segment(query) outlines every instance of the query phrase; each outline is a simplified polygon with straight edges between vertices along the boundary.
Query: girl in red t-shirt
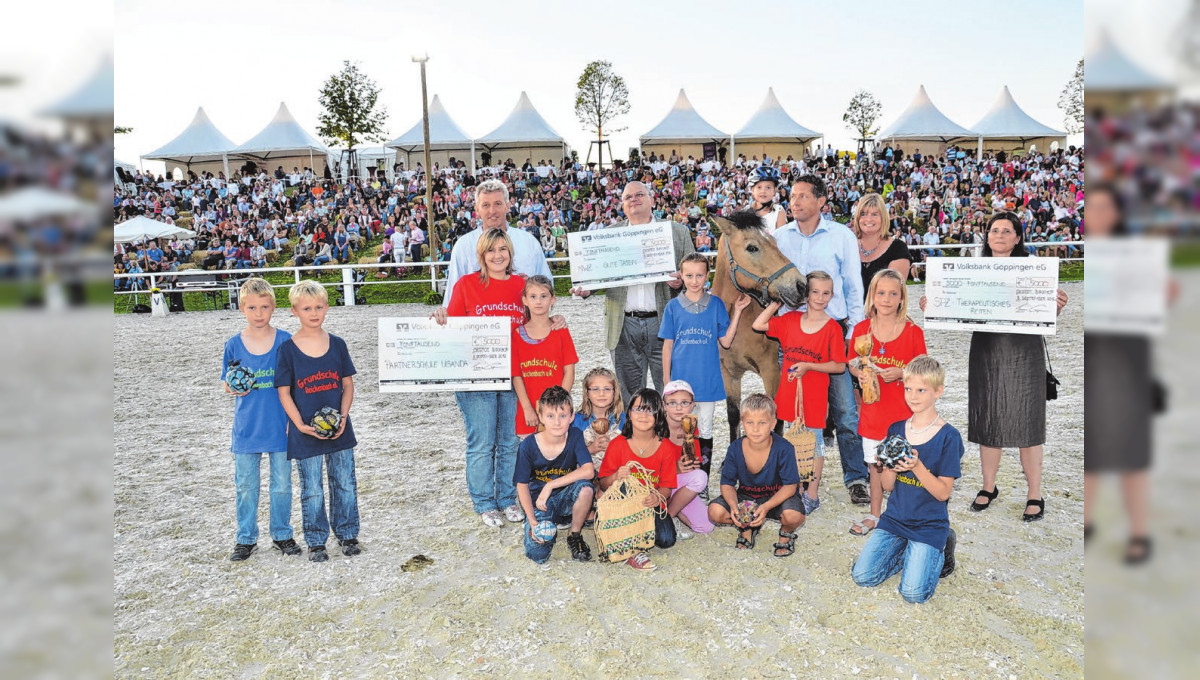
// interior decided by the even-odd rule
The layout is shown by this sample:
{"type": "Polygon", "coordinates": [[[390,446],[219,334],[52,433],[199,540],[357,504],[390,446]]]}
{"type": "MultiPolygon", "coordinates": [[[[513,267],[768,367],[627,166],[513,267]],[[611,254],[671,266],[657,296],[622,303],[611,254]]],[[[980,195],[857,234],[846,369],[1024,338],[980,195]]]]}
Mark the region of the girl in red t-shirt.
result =
{"type": "MultiPolygon", "coordinates": [[[[676,467],[681,448],[670,441],[670,433],[661,396],[651,388],[642,388],[631,397],[625,423],[620,436],[613,439],[608,447],[599,472],[599,483],[602,493],[612,486],[634,475],[657,490],[646,498],[646,506],[662,508],[677,484],[676,467]],[[648,475],[632,470],[633,461],[647,469],[648,475]]],[[[672,518],[664,511],[655,510],[655,546],[664,549],[672,547],[677,539],[672,518]]],[[[639,552],[625,562],[637,570],[653,570],[655,567],[645,552],[639,552]]]]}
{"type": "MultiPolygon", "coordinates": [[[[513,479],[519,442],[515,431],[516,397],[512,390],[497,391],[461,391],[456,393],[456,401],[463,416],[466,430],[466,473],[468,489],[474,509],[487,526],[503,528],[505,518],[514,523],[521,521],[525,514],[518,506],[513,479]]],[[[479,274],[462,276],[455,285],[447,308],[437,307],[431,317],[444,326],[449,316],[491,316],[508,317],[514,326],[525,322],[522,298],[525,284],[522,278],[513,275],[512,241],[503,229],[488,229],[479,239],[476,249],[480,264],[479,274]]]]}
{"type": "MultiPolygon", "coordinates": [[[[876,460],[876,447],[886,437],[889,425],[913,416],[905,401],[902,380],[904,368],[911,359],[927,352],[923,331],[907,315],[908,296],[904,282],[894,270],[886,269],[876,273],[869,286],[864,309],[866,319],[854,327],[849,346],[854,348],[855,338],[868,335],[871,340],[871,350],[867,359],[877,370],[880,383],[880,397],[875,403],[861,405],[858,432],[862,438],[864,458],[869,468],[871,491],[870,514],[862,520],[853,524],[850,530],[852,534],[865,536],[877,526],[882,508],[882,490],[881,467],[876,460]]],[[[850,363],[851,375],[861,380],[860,359],[850,363]]]]}
{"type": "Polygon", "coordinates": [[[554,385],[560,385],[569,392],[573,386],[578,357],[570,333],[566,328],[553,329],[550,314],[555,298],[552,281],[543,275],[535,275],[526,280],[522,300],[529,313],[529,321],[514,328],[512,343],[512,363],[513,387],[517,397],[516,432],[520,437],[535,432],[539,423],[535,405],[544,390],[554,385]]]}
{"type": "Polygon", "coordinates": [[[805,426],[815,434],[817,445],[813,479],[803,485],[802,501],[807,515],[819,507],[819,487],[824,461],[823,430],[828,410],[829,375],[846,371],[846,347],[840,325],[828,316],[826,309],[834,294],[832,277],[824,271],[814,270],[805,277],[808,291],[806,312],[795,311],[779,316],[774,316],[781,304],[773,301],[753,323],[754,330],[761,331],[780,342],[784,357],[782,368],[785,379],[781,380],[775,399],[778,419],[786,423],[796,419],[797,387],[801,389],[800,400],[805,426]]]}

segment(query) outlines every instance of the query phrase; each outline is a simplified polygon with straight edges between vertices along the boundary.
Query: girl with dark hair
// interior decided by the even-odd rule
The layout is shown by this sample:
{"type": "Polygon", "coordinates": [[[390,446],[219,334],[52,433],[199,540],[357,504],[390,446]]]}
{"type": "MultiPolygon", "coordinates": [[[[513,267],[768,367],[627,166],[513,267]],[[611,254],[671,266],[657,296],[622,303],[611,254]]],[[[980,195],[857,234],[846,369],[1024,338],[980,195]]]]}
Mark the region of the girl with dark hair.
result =
{"type": "MultiPolygon", "coordinates": [[[[651,388],[642,388],[632,395],[627,406],[627,416],[620,436],[613,439],[608,446],[598,475],[601,492],[633,476],[655,489],[645,500],[646,506],[663,509],[655,512],[655,546],[664,549],[672,547],[676,541],[676,533],[673,521],[665,509],[666,502],[677,483],[677,463],[682,448],[670,441],[670,432],[662,399],[658,392],[651,388]],[[633,469],[634,462],[643,469],[633,469]]],[[[646,553],[637,553],[625,562],[636,570],[653,570],[655,566],[646,553]]]]}
{"type": "MultiPolygon", "coordinates": [[[[998,495],[996,480],[1003,448],[1018,448],[1028,490],[1023,522],[1042,520],[1045,505],[1041,490],[1043,447],[1046,436],[1046,364],[1042,337],[1037,335],[977,331],[972,334],[969,353],[968,380],[968,440],[980,446],[983,487],[970,507],[977,512],[987,509],[998,495]]],[[[1001,212],[988,219],[982,255],[986,257],[1028,257],[1025,249],[1023,225],[1013,212],[1001,212]]],[[[1063,289],[1057,291],[1057,310],[1060,314],[1068,298],[1063,289]]],[[[923,295],[919,305],[924,311],[927,300],[923,295]]]]}

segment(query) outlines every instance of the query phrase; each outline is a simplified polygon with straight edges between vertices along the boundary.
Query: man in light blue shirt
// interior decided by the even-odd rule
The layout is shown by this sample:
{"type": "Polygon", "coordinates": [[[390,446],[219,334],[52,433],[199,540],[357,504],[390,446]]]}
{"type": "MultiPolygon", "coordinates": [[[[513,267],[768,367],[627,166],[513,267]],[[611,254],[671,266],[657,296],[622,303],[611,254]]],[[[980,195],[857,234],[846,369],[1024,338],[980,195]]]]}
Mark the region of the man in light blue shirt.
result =
{"type": "MultiPolygon", "coordinates": [[[[794,263],[803,275],[815,270],[826,271],[833,279],[834,295],[826,309],[829,316],[841,324],[846,338],[850,337],[853,327],[864,319],[864,294],[857,240],[853,232],[846,226],[831,220],[822,219],[822,210],[827,201],[827,189],[823,180],[814,175],[803,175],[793,183],[789,206],[794,220],[775,232],[774,236],[780,251],[794,263]]],[[[857,434],[858,412],[849,372],[830,375],[829,407],[832,420],[837,430],[838,447],[842,464],[844,481],[853,503],[859,505],[869,504],[868,474],[863,454],[861,437],[857,434]]]]}
{"type": "Polygon", "coordinates": [[[476,186],[475,209],[482,222],[481,226],[460,237],[455,244],[451,254],[442,306],[448,306],[455,283],[462,276],[479,271],[480,267],[476,247],[479,239],[485,231],[494,228],[504,229],[513,243],[513,272],[527,277],[538,274],[551,278],[552,274],[546,262],[541,242],[523,228],[510,229],[507,220],[509,205],[508,191],[504,184],[497,180],[488,180],[476,186]]]}

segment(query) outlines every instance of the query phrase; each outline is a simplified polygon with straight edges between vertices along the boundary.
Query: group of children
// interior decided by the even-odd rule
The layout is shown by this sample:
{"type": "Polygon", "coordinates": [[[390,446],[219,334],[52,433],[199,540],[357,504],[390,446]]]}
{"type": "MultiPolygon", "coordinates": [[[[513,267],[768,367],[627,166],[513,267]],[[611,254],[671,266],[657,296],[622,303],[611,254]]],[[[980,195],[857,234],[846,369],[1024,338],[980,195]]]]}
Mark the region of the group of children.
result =
{"type": "MultiPolygon", "coordinates": [[[[741,403],[742,437],[729,444],[720,473],[720,494],[707,505],[715,405],[726,398],[720,375],[718,346],[729,348],[749,298],[743,295],[730,307],[706,291],[709,261],[702,256],[686,257],[680,268],[685,290],[667,305],[662,322],[664,390],[640,389],[624,404],[615,374],[599,367],[584,376],[582,403],[575,410],[570,394],[579,357],[562,318],[550,316],[555,299],[552,281],[542,276],[519,277],[512,272],[512,240],[501,230],[491,230],[478,240],[479,274],[459,279],[446,310],[433,314],[442,323],[448,315],[509,316],[513,322],[512,357],[514,409],[494,407],[487,450],[471,451],[471,429],[481,424],[468,422],[468,486],[477,510],[489,526],[523,522],[526,555],[539,564],[548,560],[556,540],[534,530],[548,520],[565,529],[572,558],[586,562],[592,554],[581,532],[593,516],[595,500],[614,485],[634,475],[653,490],[644,502],[656,512],[655,546],[662,549],[723,524],[736,527],[738,549],[752,549],[766,518],[781,522],[775,556],[794,555],[797,531],[818,507],[829,374],[849,369],[858,379],[869,365],[881,381],[879,399],[861,406],[859,431],[872,482],[871,514],[851,527],[851,534],[871,535],[852,571],[856,584],[875,585],[903,569],[900,590],[905,599],[923,602],[952,567],[954,539],[946,506],[964,448],[957,430],[939,418],[934,404],[942,392],[944,369],[926,353],[923,332],[908,317],[905,283],[889,269],[878,273],[867,290],[866,320],[854,327],[848,346],[870,347],[866,357],[851,363],[840,325],[824,312],[834,294],[831,276],[817,270],[807,275],[807,308],[780,315],[774,303],[754,319],[753,328],[781,342],[784,377],[775,396],[751,395],[741,403]],[[815,434],[817,453],[813,478],[801,484],[794,445],[777,433],[778,425],[796,420],[815,434]],[[903,436],[920,451],[891,469],[876,463],[875,449],[889,433],[903,436]],[[684,416],[697,417],[695,456],[683,456],[684,416]],[[471,474],[472,458],[486,457],[492,479],[481,481],[471,474]],[[883,489],[892,491],[887,510],[881,513],[883,489]]],[[[296,460],[301,480],[305,538],[313,561],[323,561],[330,524],[345,555],[358,554],[358,516],[353,456],[354,436],[348,416],[353,397],[354,368],[343,341],[321,329],[328,304],[323,287],[305,280],[292,287],[289,298],[301,328],[293,337],[269,325],[275,297],[267,282],[252,278],[240,291],[247,329],[227,342],[224,368],[235,359],[257,371],[255,388],[236,396],[233,445],[238,491],[238,542],[231,559],[243,560],[254,551],[257,534],[258,461],[265,451],[271,460],[271,533],[276,547],[286,554],[300,554],[290,530],[290,460],[296,460]],[[342,421],[333,439],[321,438],[305,419],[324,405],[338,409],[342,421]],[[321,483],[322,463],[327,460],[331,499],[327,517],[321,483]]],[[[655,569],[643,551],[626,560],[635,570],[655,569]]]]}

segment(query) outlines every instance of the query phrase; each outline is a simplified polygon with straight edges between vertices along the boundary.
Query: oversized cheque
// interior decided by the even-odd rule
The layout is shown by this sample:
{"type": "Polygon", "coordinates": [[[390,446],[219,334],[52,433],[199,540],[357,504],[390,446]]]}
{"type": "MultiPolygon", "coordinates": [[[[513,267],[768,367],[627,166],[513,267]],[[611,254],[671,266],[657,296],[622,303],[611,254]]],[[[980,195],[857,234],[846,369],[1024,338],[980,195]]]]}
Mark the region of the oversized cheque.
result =
{"type": "Polygon", "coordinates": [[[379,318],[379,388],[381,392],[471,391],[511,389],[511,319],[506,317],[449,317],[444,328],[432,320],[417,317],[379,318]]]}
{"type": "Polygon", "coordinates": [[[974,330],[1023,334],[1054,335],[1056,330],[1058,277],[1059,267],[1058,258],[1047,257],[959,258],[929,258],[927,268],[925,329],[974,330]]]}
{"type": "Polygon", "coordinates": [[[572,285],[588,290],[669,281],[676,268],[671,222],[656,221],[648,224],[570,233],[568,239],[572,285]]]}

